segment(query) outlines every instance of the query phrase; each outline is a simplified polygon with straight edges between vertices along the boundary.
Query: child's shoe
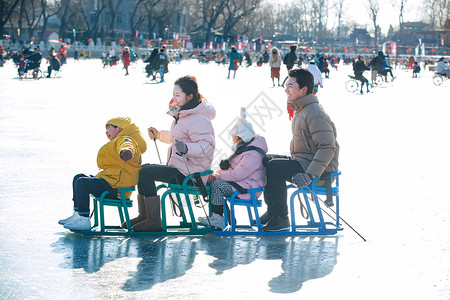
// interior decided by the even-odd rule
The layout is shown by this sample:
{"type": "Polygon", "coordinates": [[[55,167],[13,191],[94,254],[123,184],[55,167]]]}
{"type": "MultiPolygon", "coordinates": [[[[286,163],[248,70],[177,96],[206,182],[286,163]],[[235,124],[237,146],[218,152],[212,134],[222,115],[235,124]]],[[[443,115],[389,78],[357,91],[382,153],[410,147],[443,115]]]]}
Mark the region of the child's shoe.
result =
{"type": "Polygon", "coordinates": [[[79,218],[80,217],[77,211],[74,211],[73,215],[65,219],[60,220],[59,219],[58,224],[63,225],[64,225],[73,221],[79,218]]]}
{"type": "Polygon", "coordinates": [[[79,216],[79,218],[71,222],[64,225],[64,228],[71,230],[81,230],[85,231],[87,230],[91,230],[91,226],[90,219],[89,217],[81,216],[79,216]]]}
{"type": "Polygon", "coordinates": [[[207,226],[211,226],[209,225],[222,229],[226,228],[225,227],[224,216],[223,216],[213,213],[209,218],[209,223],[207,218],[199,217],[198,220],[201,223],[207,226]]]}

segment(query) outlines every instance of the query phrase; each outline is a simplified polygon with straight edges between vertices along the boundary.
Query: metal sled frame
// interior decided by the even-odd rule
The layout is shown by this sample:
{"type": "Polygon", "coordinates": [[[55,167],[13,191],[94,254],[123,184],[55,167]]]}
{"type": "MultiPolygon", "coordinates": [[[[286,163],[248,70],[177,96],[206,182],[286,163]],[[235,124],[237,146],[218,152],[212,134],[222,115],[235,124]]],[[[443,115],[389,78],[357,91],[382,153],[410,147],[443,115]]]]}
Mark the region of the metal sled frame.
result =
{"type": "MultiPolygon", "coordinates": [[[[195,175],[189,175],[184,180],[182,185],[172,184],[162,184],[157,187],[157,190],[166,189],[161,198],[162,226],[162,231],[137,232],[132,230],[129,216],[128,207],[132,207],[132,200],[125,198],[125,192],[135,191],[134,187],[123,189],[117,189],[121,199],[110,199],[105,197],[110,193],[106,191],[99,197],[92,196],[94,201],[94,225],[90,231],[84,231],[72,230],[72,231],[86,235],[117,236],[156,236],[187,235],[200,236],[212,232],[211,228],[203,225],[196,222],[191,202],[191,196],[198,196],[202,194],[197,186],[189,185],[191,179],[195,175]],[[175,194],[178,207],[180,208],[182,221],[177,225],[167,225],[166,210],[166,199],[171,194],[175,194]],[[127,230],[119,226],[109,226],[105,225],[104,214],[104,206],[117,206],[121,222],[127,222],[127,230]],[[187,219],[185,209],[180,195],[184,195],[190,221],[187,219]]],[[[201,172],[199,176],[205,176],[214,173],[211,171],[201,172]]],[[[208,193],[209,195],[209,186],[205,186],[208,193]]]]}
{"type": "MultiPolygon", "coordinates": [[[[201,196],[198,186],[188,185],[193,175],[187,176],[181,185],[173,184],[162,184],[157,187],[158,190],[166,189],[161,198],[161,205],[162,231],[154,232],[136,232],[131,230],[128,208],[132,206],[132,200],[125,198],[125,192],[134,191],[134,187],[118,190],[121,199],[107,199],[108,192],[104,192],[100,197],[94,197],[94,225],[91,231],[74,231],[86,235],[137,236],[183,236],[187,235],[194,236],[201,236],[212,232],[216,235],[223,236],[237,235],[256,236],[310,236],[333,235],[343,229],[339,222],[339,178],[340,172],[331,173],[331,178],[336,178],[331,190],[335,206],[335,217],[334,222],[326,222],[323,215],[321,203],[323,200],[318,196],[326,196],[326,187],[316,186],[318,178],[314,179],[310,186],[299,188],[291,183],[286,189],[294,189],[289,199],[291,228],[285,231],[269,232],[262,231],[258,208],[262,206],[262,200],[256,199],[255,193],[262,192],[263,188],[247,190],[251,196],[251,200],[239,199],[240,192],[236,191],[231,197],[227,197],[226,201],[230,203],[230,224],[223,230],[215,230],[196,222],[191,200],[191,196],[201,196]],[[181,213],[181,221],[176,225],[167,225],[166,199],[171,194],[175,195],[177,204],[181,213]],[[104,205],[118,207],[121,222],[127,222],[127,229],[117,226],[106,226],[104,219],[104,205]],[[295,198],[303,199],[304,204],[308,217],[305,224],[297,224],[295,216],[295,198]],[[235,205],[247,207],[249,225],[237,225],[235,218],[235,205]],[[181,195],[186,199],[184,207],[181,195]]],[[[201,172],[199,176],[208,176],[213,171],[201,172]]],[[[226,205],[224,204],[225,221],[227,218],[226,205]]],[[[209,195],[209,186],[205,186],[209,195]]]]}
{"type": "Polygon", "coordinates": [[[254,199],[254,192],[251,200],[243,200],[235,198],[240,194],[236,191],[231,197],[226,199],[230,202],[231,219],[232,224],[228,226],[222,231],[216,230],[213,234],[220,235],[239,235],[262,236],[307,236],[334,235],[339,231],[343,229],[339,223],[339,176],[342,172],[330,173],[331,178],[335,178],[335,182],[331,189],[336,209],[336,217],[334,222],[325,222],[322,212],[322,208],[320,204],[323,200],[318,196],[326,196],[326,187],[315,186],[319,178],[314,179],[310,186],[299,188],[293,184],[288,185],[286,189],[295,189],[290,198],[290,219],[291,223],[290,230],[273,232],[268,232],[262,231],[257,208],[261,206],[261,200],[254,199]],[[295,217],[295,200],[297,195],[303,198],[309,217],[306,224],[302,225],[297,225],[295,217]],[[238,225],[234,224],[234,205],[240,205],[247,206],[250,225],[238,225]],[[254,221],[249,207],[253,207],[255,212],[255,219],[254,221]]]}

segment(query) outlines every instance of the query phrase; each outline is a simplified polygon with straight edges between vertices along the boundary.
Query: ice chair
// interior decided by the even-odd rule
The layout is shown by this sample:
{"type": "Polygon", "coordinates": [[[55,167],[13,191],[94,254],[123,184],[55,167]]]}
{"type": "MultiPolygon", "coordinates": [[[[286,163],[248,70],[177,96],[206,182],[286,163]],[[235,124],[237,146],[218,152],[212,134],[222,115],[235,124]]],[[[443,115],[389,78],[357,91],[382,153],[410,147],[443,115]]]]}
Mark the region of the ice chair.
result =
{"type": "MultiPolygon", "coordinates": [[[[203,176],[207,176],[213,173],[212,169],[208,171],[190,174],[186,177],[181,185],[169,183],[167,184],[162,184],[157,187],[157,190],[163,189],[167,189],[161,196],[162,235],[203,235],[211,231],[211,228],[205,226],[197,222],[196,223],[193,207],[192,209],[191,198],[201,196],[206,192],[209,196],[210,191],[210,187],[205,185],[205,190],[203,194],[199,184],[193,185],[191,178],[198,179],[203,176]],[[182,219],[178,225],[167,225],[166,201],[167,197],[172,194],[176,196],[176,204],[180,211],[180,214],[182,219]],[[186,215],[186,211],[181,199],[181,195],[184,195],[187,211],[190,220],[187,219],[186,215]]],[[[194,198],[192,202],[197,203],[199,200],[194,198]]],[[[207,212],[209,212],[209,207],[207,212]]]]}
{"type": "Polygon", "coordinates": [[[126,193],[134,191],[135,186],[127,188],[121,188],[117,189],[117,193],[120,195],[119,198],[107,197],[112,195],[107,191],[103,192],[100,197],[92,195],[94,207],[92,214],[94,215],[94,225],[90,231],[75,231],[83,234],[84,235],[129,235],[132,233],[131,229],[131,225],[129,216],[128,207],[132,207],[132,200],[128,197],[126,197],[126,193]],[[105,206],[117,207],[120,219],[120,224],[126,221],[128,230],[123,229],[121,226],[117,225],[118,226],[105,225],[104,211],[105,206]]]}
{"type": "Polygon", "coordinates": [[[339,176],[342,172],[336,172],[323,174],[320,178],[315,178],[312,183],[308,186],[300,188],[293,184],[288,185],[286,189],[295,189],[290,197],[291,235],[332,235],[343,229],[342,228],[339,223],[339,176]],[[303,197],[308,215],[308,220],[306,225],[297,225],[295,217],[295,198],[298,195],[303,197]],[[320,202],[325,202],[330,201],[334,198],[335,212],[336,216],[335,217],[334,222],[325,222],[322,212],[320,202]],[[324,186],[318,186],[316,185],[319,180],[331,180],[335,179],[328,192],[330,199],[324,201],[318,196],[327,196],[327,188],[324,186]]]}
{"type": "Polygon", "coordinates": [[[226,197],[224,204],[224,215],[226,224],[231,225],[221,231],[218,230],[214,231],[214,234],[219,235],[255,235],[255,231],[254,225],[256,221],[257,232],[261,232],[261,224],[259,215],[258,211],[258,207],[262,207],[262,200],[257,199],[255,194],[259,192],[263,192],[265,188],[257,188],[253,189],[246,189],[245,191],[251,195],[251,199],[241,199],[237,197],[242,193],[237,191],[232,194],[231,197],[226,197]],[[237,225],[235,217],[235,206],[246,206],[249,219],[249,225],[237,225]],[[228,219],[227,206],[227,200],[230,204],[230,218],[231,224],[229,224],[228,219]],[[253,219],[252,208],[255,215],[255,219],[253,219]]]}

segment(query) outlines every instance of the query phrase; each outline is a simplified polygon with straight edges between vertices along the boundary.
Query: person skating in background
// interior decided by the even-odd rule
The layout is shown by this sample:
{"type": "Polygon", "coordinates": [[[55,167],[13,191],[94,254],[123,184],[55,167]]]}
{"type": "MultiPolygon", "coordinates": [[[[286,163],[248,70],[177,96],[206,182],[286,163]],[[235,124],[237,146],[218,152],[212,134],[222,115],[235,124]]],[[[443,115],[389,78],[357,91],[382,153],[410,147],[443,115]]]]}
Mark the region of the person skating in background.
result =
{"type": "MultiPolygon", "coordinates": [[[[147,75],[146,77],[150,77],[154,70],[155,70],[155,66],[154,61],[159,51],[159,49],[158,48],[154,48],[150,55],[144,60],[144,63],[148,63],[147,64],[145,67],[145,68],[147,75]]],[[[159,70],[159,67],[158,68],[159,70]]]]}
{"type": "Polygon", "coordinates": [[[264,64],[268,63],[269,59],[269,54],[267,50],[264,50],[264,52],[262,56],[263,56],[263,62],[264,64]]]}
{"type": "Polygon", "coordinates": [[[61,64],[57,57],[56,58],[56,53],[53,53],[49,61],[49,65],[47,71],[48,71],[48,75],[45,77],[50,78],[51,76],[52,70],[59,71],[61,66],[61,64]]]}
{"type": "Polygon", "coordinates": [[[321,73],[325,73],[325,78],[329,78],[329,72],[330,72],[328,68],[328,64],[326,59],[324,55],[322,53],[318,59],[317,66],[321,73]]]}
{"type": "Polygon", "coordinates": [[[416,60],[413,65],[413,69],[412,67],[413,73],[413,78],[417,78],[417,77],[421,70],[421,68],[418,62],[416,60]]]}
{"type": "MultiPolygon", "coordinates": [[[[297,46],[298,45],[291,45],[290,48],[290,52],[283,58],[283,62],[286,66],[288,72],[293,68],[298,58],[296,54],[297,46]]],[[[281,85],[282,86],[284,87],[284,85],[289,76],[286,76],[286,77],[281,85]]]]}
{"type": "Polygon", "coordinates": [[[125,76],[129,75],[128,68],[131,62],[131,55],[128,46],[126,46],[123,51],[122,58],[125,71],[126,69],[126,74],[123,76],[125,76]]]}
{"type": "MultiPolygon", "coordinates": [[[[245,108],[241,108],[240,118],[233,127],[230,132],[233,142],[233,147],[234,153],[226,160],[221,161],[220,166],[222,169],[209,176],[208,180],[211,189],[210,200],[212,211],[212,215],[208,218],[199,216],[198,220],[203,224],[209,226],[210,224],[215,227],[222,229],[224,228],[224,218],[223,213],[224,197],[228,197],[238,190],[260,188],[265,186],[266,182],[265,168],[263,165],[263,159],[268,150],[266,141],[263,136],[256,135],[251,124],[246,119],[246,113],[245,108]]],[[[250,194],[239,194],[239,199],[251,199],[250,194]]],[[[259,197],[261,193],[257,193],[255,197],[259,197]]]]}
{"type": "Polygon", "coordinates": [[[161,82],[164,82],[164,75],[169,72],[168,68],[169,60],[168,54],[165,52],[165,48],[164,47],[160,49],[159,52],[153,62],[153,67],[155,70],[159,70],[161,74],[161,82]]]}
{"type": "Polygon", "coordinates": [[[319,86],[322,88],[323,88],[323,80],[321,71],[318,68],[315,62],[314,61],[310,61],[310,62],[307,67],[307,68],[312,74],[314,78],[314,94],[317,94],[319,86]]]}
{"type": "Polygon", "coordinates": [[[444,57],[441,57],[438,62],[437,65],[437,73],[449,77],[450,75],[450,68],[448,64],[448,63],[445,62],[444,57]]]}
{"type": "Polygon", "coordinates": [[[62,44],[61,44],[58,50],[58,57],[62,66],[63,65],[67,62],[67,51],[64,43],[62,44]]]}
{"type": "Polygon", "coordinates": [[[361,86],[360,93],[363,94],[363,88],[365,83],[367,87],[367,93],[369,93],[369,83],[367,79],[363,76],[364,71],[369,70],[371,69],[365,65],[365,61],[363,59],[362,55],[359,55],[357,59],[354,61],[353,65],[353,69],[355,77],[357,80],[361,81],[361,86]]]}
{"type": "Polygon", "coordinates": [[[138,177],[141,166],[141,155],[146,151],[147,147],[146,143],[138,127],[133,123],[129,117],[120,117],[111,119],[106,122],[106,135],[109,140],[109,142],[100,148],[97,157],[97,165],[101,170],[95,177],[87,175],[81,174],[76,175],[73,180],[73,204],[74,212],[70,217],[60,220],[58,223],[71,230],[91,230],[91,225],[89,215],[90,194],[100,197],[103,192],[108,191],[112,197],[117,197],[117,188],[125,188],[135,186],[138,182],[138,177]]]}
{"type": "Polygon", "coordinates": [[[280,54],[278,48],[274,47],[271,50],[271,54],[269,58],[269,65],[271,69],[271,77],[273,85],[274,88],[275,86],[275,77],[278,81],[278,86],[280,86],[280,69],[282,61],[281,55],[280,54]]]}
{"type": "Polygon", "coordinates": [[[25,63],[26,61],[26,66],[24,70],[24,73],[28,72],[27,71],[39,68],[41,63],[42,57],[38,47],[34,47],[33,53],[32,54],[25,57],[24,56],[25,63]]]}
{"type": "Polygon", "coordinates": [[[380,66],[378,72],[378,73],[384,77],[385,77],[385,81],[387,82],[387,74],[389,73],[393,81],[395,78],[394,74],[393,76],[392,68],[391,66],[387,64],[386,57],[382,51],[380,51],[378,52],[377,63],[377,67],[378,65],[380,66]]]}
{"type": "Polygon", "coordinates": [[[240,60],[240,56],[235,47],[233,45],[231,48],[231,51],[229,55],[230,58],[228,72],[228,79],[230,79],[230,72],[234,70],[233,79],[235,79],[236,72],[239,66],[238,65],[240,60]]]}

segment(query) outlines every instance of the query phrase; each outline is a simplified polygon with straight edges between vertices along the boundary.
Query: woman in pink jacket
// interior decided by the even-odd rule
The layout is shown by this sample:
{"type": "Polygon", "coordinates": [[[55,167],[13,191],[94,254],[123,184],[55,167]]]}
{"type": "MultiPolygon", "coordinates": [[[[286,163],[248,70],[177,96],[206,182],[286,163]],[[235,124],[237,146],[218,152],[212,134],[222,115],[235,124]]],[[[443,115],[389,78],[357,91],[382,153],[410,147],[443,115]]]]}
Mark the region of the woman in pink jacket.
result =
{"type": "Polygon", "coordinates": [[[139,174],[138,191],[138,204],[139,216],[131,221],[134,231],[161,231],[160,198],[157,194],[155,181],[162,182],[181,184],[188,174],[210,170],[215,148],[215,140],[214,131],[211,121],[215,116],[215,110],[203,97],[199,92],[196,79],[192,76],[185,76],[176,80],[173,91],[172,105],[169,112],[174,118],[170,131],[159,131],[153,127],[148,128],[149,137],[154,140],[158,139],[162,142],[171,144],[168,150],[168,159],[166,165],[144,164],[139,174]]]}
{"type": "MultiPolygon", "coordinates": [[[[231,196],[238,188],[248,189],[264,187],[266,183],[265,167],[263,165],[263,158],[268,150],[267,144],[265,138],[261,136],[256,136],[252,126],[246,119],[245,108],[241,108],[241,117],[230,131],[233,141],[234,154],[227,160],[220,162],[221,169],[214,174],[210,175],[209,179],[211,190],[210,198],[212,209],[212,214],[209,218],[209,223],[207,218],[199,217],[198,219],[201,223],[209,226],[209,224],[215,227],[223,229],[224,225],[223,206],[225,197],[231,196]]],[[[238,197],[244,199],[250,199],[250,194],[243,194],[238,197]]],[[[261,193],[257,193],[255,197],[259,197],[261,193]]]]}

